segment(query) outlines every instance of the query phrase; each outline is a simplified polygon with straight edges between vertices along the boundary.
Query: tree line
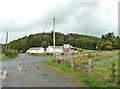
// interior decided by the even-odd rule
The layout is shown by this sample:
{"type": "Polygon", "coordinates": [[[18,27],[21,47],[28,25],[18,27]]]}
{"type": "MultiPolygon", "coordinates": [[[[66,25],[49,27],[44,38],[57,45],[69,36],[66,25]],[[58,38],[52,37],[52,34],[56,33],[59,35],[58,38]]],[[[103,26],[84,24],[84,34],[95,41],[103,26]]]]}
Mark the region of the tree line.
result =
{"type": "MultiPolygon", "coordinates": [[[[101,38],[96,37],[87,35],[77,34],[73,33],[69,33],[66,35],[59,32],[54,33],[56,34],[56,45],[58,46],[62,46],[64,44],[70,44],[75,47],[78,48],[89,49],[93,49],[93,50],[97,49],[102,50],[111,50],[120,48],[118,46],[119,39],[118,35],[116,38],[115,35],[113,33],[109,33],[101,36],[101,38]]],[[[43,47],[45,48],[49,46],[49,45],[53,45],[53,31],[48,33],[43,32],[43,33],[32,34],[28,36],[22,37],[24,38],[20,38],[16,40],[14,40],[12,41],[7,44],[7,48],[11,50],[17,50],[19,52],[24,51],[22,52],[26,52],[26,50],[27,50],[31,47],[43,47]]],[[[4,47],[5,47],[4,45],[3,49],[4,51],[4,47]]]]}

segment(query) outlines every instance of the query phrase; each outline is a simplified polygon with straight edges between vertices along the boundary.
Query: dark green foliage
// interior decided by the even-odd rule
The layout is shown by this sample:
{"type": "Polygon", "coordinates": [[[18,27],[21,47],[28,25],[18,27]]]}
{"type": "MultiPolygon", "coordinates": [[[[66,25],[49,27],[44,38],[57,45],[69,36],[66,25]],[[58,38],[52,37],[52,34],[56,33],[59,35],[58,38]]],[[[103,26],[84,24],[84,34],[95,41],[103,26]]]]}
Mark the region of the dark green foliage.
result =
{"type": "Polygon", "coordinates": [[[18,55],[18,51],[16,50],[7,50],[3,53],[7,56],[10,57],[14,57],[18,55]]]}
{"type": "Polygon", "coordinates": [[[11,57],[12,55],[12,51],[11,50],[7,50],[5,53],[5,56],[7,56],[11,57]]]}
{"type": "Polygon", "coordinates": [[[102,82],[97,80],[97,79],[89,77],[87,77],[83,79],[82,82],[89,87],[101,87],[102,86],[102,82]]]}
{"type": "Polygon", "coordinates": [[[96,78],[92,77],[87,77],[83,79],[82,80],[83,84],[87,85],[88,87],[92,87],[89,89],[97,89],[95,88],[100,89],[119,89],[118,85],[114,85],[113,83],[109,82],[106,80],[100,80],[96,78]]]}
{"type": "Polygon", "coordinates": [[[119,43],[119,39],[120,39],[118,36],[116,38],[113,33],[107,33],[109,34],[102,35],[102,36],[98,45],[99,49],[106,50],[118,49],[119,48],[119,44],[118,46],[119,43]]]}
{"type": "Polygon", "coordinates": [[[47,53],[47,55],[53,55],[53,53],[47,53]]]}
{"type": "Polygon", "coordinates": [[[61,55],[64,55],[64,53],[61,53],[61,55]]]}
{"type": "Polygon", "coordinates": [[[106,45],[105,50],[112,50],[113,48],[113,46],[107,46],[106,45]]]}
{"type": "MultiPolygon", "coordinates": [[[[118,49],[118,45],[119,37],[115,37],[113,33],[109,33],[101,36],[103,37],[99,38],[91,36],[79,34],[76,34],[70,33],[67,35],[57,32],[56,33],[56,46],[62,46],[64,44],[70,44],[75,47],[77,48],[90,49],[94,49],[92,50],[96,49],[96,45],[98,48],[99,49],[105,50],[106,46],[113,46],[111,47],[114,49],[118,49]]],[[[45,48],[49,46],[50,44],[52,47],[53,43],[53,32],[49,33],[46,33],[42,32],[44,33],[32,34],[28,36],[26,36],[22,38],[16,39],[18,40],[11,41],[8,45],[8,49],[15,50],[17,50],[19,52],[23,51],[24,52],[31,47],[43,47],[45,48]]],[[[106,48],[110,49],[108,47],[106,48]]]]}

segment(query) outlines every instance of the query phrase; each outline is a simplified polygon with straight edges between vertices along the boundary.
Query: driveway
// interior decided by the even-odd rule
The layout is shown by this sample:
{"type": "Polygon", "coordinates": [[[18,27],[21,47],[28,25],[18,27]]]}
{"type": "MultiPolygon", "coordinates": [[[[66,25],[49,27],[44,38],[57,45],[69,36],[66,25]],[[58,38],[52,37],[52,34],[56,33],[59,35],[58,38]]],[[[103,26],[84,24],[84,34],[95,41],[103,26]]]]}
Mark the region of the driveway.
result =
{"type": "Polygon", "coordinates": [[[20,54],[16,59],[8,60],[3,61],[2,64],[2,69],[7,71],[8,74],[7,74],[6,78],[2,80],[2,87],[80,87],[80,85],[73,79],[69,77],[63,73],[58,71],[56,71],[48,67],[43,64],[43,61],[47,60],[51,60],[51,58],[49,57],[36,57],[30,56],[26,54],[20,54]]]}

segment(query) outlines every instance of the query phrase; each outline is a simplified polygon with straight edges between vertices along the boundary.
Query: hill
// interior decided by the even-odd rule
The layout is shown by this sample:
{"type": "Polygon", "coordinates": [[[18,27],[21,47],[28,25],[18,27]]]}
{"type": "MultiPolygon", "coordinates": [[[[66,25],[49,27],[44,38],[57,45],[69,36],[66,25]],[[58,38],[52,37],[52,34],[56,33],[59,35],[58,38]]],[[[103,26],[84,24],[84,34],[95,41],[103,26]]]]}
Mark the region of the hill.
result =
{"type": "MultiPolygon", "coordinates": [[[[102,42],[106,35],[114,35],[113,33],[109,34],[105,34],[104,38],[100,37],[102,38],[99,38],[92,36],[80,34],[70,33],[66,35],[59,32],[56,32],[56,45],[59,46],[60,46],[66,43],[69,44],[70,44],[75,47],[87,49],[96,49],[96,46],[100,48],[99,46],[101,46],[100,44],[104,45],[103,44],[103,42],[102,42]]],[[[49,45],[53,45],[53,32],[48,33],[44,33],[44,32],[42,33],[32,34],[28,36],[26,36],[22,38],[20,38],[16,40],[14,40],[9,43],[8,44],[8,49],[14,49],[19,51],[19,53],[22,49],[24,52],[31,47],[42,47],[46,48],[49,45]]],[[[106,38],[106,39],[110,38],[108,39],[112,39],[115,38],[114,41],[117,42],[115,37],[111,38],[107,37],[109,38],[106,38]]],[[[106,44],[105,45],[109,44],[109,42],[106,44]]]]}

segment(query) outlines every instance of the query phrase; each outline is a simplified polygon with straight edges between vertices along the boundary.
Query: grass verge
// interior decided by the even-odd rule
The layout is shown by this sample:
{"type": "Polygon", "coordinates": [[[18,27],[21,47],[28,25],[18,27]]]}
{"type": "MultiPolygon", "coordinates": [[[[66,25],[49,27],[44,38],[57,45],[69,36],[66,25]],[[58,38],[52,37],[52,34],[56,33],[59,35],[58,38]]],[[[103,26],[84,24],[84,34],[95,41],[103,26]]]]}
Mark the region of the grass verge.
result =
{"type": "Polygon", "coordinates": [[[5,54],[0,54],[0,59],[1,61],[5,60],[9,60],[17,57],[18,56],[13,56],[11,57],[3,55],[5,54]]]}
{"type": "Polygon", "coordinates": [[[110,87],[114,88],[118,88],[118,86],[114,84],[110,81],[109,82],[106,80],[101,80],[94,77],[92,77],[86,76],[86,77],[82,75],[81,71],[74,70],[74,69],[69,66],[69,65],[65,63],[59,64],[54,60],[48,60],[44,62],[44,64],[49,66],[56,70],[61,71],[71,76],[72,77],[77,79],[80,83],[81,84],[85,87],[89,87],[91,89],[96,89],[96,87],[100,88],[101,89],[110,89],[110,87]]]}

